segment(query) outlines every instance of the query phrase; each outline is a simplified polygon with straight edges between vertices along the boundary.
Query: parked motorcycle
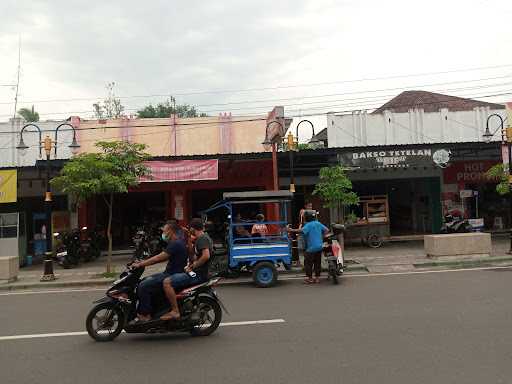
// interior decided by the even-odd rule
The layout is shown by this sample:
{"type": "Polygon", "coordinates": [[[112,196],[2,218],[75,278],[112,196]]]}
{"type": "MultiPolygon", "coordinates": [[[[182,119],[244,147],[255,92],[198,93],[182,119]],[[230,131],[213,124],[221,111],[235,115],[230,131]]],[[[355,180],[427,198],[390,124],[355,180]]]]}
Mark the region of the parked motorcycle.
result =
{"type": "Polygon", "coordinates": [[[215,277],[202,284],[185,289],[177,293],[177,297],[181,315],[180,320],[160,320],[161,316],[169,311],[170,307],[163,291],[152,298],[152,306],[155,310],[152,314],[153,320],[134,324],[130,323],[136,316],[138,298],[136,292],[145,268],[132,268],[130,263],[126,269],[107,291],[105,297],[94,302],[95,306],[91,310],[86,319],[86,328],[89,335],[96,341],[112,341],[124,330],[128,333],[153,333],[188,332],[194,336],[207,336],[213,333],[218,327],[222,318],[222,310],[227,311],[213,288],[221,280],[215,277]]]}
{"type": "Polygon", "coordinates": [[[148,239],[146,233],[143,229],[139,229],[133,237],[132,239],[135,247],[133,255],[133,260],[140,259],[145,259],[149,257],[149,246],[148,239]]]}
{"type": "Polygon", "coordinates": [[[333,284],[338,284],[339,278],[344,272],[344,264],[343,251],[340,244],[337,239],[337,236],[345,230],[345,226],[338,224],[332,224],[333,233],[329,234],[325,239],[324,246],[324,255],[326,258],[328,266],[328,277],[332,280],[333,284]]]}
{"type": "Polygon", "coordinates": [[[460,216],[455,216],[451,214],[444,215],[444,223],[441,229],[441,233],[467,233],[472,231],[472,227],[468,220],[460,216]]]}
{"type": "Polygon", "coordinates": [[[59,264],[66,269],[75,267],[79,264],[80,258],[80,234],[78,230],[71,230],[73,231],[59,233],[57,232],[53,234],[53,235],[56,240],[57,244],[56,253],[56,257],[59,264]]]}

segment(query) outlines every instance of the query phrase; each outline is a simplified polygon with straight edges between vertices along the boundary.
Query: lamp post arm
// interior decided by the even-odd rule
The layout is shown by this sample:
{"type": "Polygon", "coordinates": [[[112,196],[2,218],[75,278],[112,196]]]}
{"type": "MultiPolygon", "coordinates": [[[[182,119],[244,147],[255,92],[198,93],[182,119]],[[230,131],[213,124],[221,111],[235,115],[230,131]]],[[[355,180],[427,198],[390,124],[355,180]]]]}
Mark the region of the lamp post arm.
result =
{"type": "Polygon", "coordinates": [[[498,114],[494,113],[494,114],[489,115],[486,122],[486,135],[490,135],[490,137],[493,137],[499,130],[503,130],[504,126],[504,120],[502,116],[498,114]],[[500,121],[500,126],[492,133],[490,133],[489,124],[489,122],[492,117],[497,117],[500,121]]]}
{"type": "Polygon", "coordinates": [[[58,125],[55,130],[54,141],[54,151],[55,159],[57,156],[57,142],[58,132],[61,127],[66,126],[70,127],[73,132],[73,143],[76,142],[76,131],[75,127],[68,123],[63,123],[59,125],[58,125]]]}
{"type": "Polygon", "coordinates": [[[297,143],[299,142],[299,127],[302,123],[306,123],[305,122],[310,124],[312,131],[312,139],[315,135],[315,132],[313,123],[309,120],[305,119],[299,122],[296,127],[296,131],[297,143]]]}
{"type": "Polygon", "coordinates": [[[37,130],[39,134],[39,141],[38,139],[39,147],[39,155],[41,158],[42,152],[42,145],[41,147],[42,139],[42,132],[41,128],[37,125],[32,123],[30,123],[23,126],[20,132],[20,143],[23,142],[23,134],[26,128],[31,127],[35,127],[37,130]]]}

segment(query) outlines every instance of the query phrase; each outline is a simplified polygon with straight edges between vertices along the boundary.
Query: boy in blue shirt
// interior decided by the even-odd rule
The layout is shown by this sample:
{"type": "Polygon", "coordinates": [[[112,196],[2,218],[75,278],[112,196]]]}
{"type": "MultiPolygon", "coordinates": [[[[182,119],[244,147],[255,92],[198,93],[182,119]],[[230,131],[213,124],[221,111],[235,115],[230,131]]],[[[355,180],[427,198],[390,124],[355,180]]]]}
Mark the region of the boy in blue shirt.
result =
{"type": "Polygon", "coordinates": [[[295,230],[293,229],[289,229],[290,232],[298,232],[302,233],[305,241],[305,269],[306,277],[304,281],[307,284],[316,283],[320,283],[321,265],[321,258],[323,247],[323,240],[325,236],[329,231],[327,227],[326,227],[316,219],[316,212],[312,210],[306,210],[304,213],[305,225],[300,229],[295,230]],[[315,277],[313,280],[313,270],[314,269],[315,277]]]}

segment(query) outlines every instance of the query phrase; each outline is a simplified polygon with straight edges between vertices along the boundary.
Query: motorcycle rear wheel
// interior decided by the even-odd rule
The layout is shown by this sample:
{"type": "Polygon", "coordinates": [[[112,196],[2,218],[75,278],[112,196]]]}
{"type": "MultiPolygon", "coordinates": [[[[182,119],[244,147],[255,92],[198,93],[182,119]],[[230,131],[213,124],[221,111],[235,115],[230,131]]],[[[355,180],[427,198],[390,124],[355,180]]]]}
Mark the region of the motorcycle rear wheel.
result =
{"type": "Polygon", "coordinates": [[[198,301],[198,310],[200,314],[201,320],[200,324],[193,327],[190,331],[192,336],[208,336],[214,332],[219,326],[222,319],[222,310],[218,302],[210,297],[204,296],[199,296],[198,301]]]}
{"type": "Polygon", "coordinates": [[[329,261],[328,266],[328,273],[332,280],[333,284],[337,285],[339,283],[338,278],[337,267],[335,262],[333,261],[329,261]]]}
{"type": "Polygon", "coordinates": [[[113,303],[101,303],[90,310],[86,320],[86,328],[90,337],[99,342],[113,341],[121,332],[124,326],[125,318],[123,311],[113,303]]]}

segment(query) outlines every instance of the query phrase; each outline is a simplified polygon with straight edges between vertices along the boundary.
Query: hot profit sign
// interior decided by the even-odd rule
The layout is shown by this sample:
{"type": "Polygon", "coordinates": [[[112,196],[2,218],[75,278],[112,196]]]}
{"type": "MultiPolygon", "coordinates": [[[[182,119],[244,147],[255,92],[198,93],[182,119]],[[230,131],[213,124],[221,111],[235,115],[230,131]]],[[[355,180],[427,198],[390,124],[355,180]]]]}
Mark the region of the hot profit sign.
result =
{"type": "Polygon", "coordinates": [[[218,160],[183,160],[179,161],[149,161],[144,164],[151,170],[151,175],[141,178],[141,182],[169,182],[188,181],[211,180],[218,180],[218,160]]]}
{"type": "Polygon", "coordinates": [[[431,148],[411,149],[403,148],[405,149],[365,151],[347,153],[342,155],[343,164],[364,169],[367,168],[406,168],[412,166],[427,166],[435,164],[444,168],[450,159],[450,152],[444,149],[432,150],[431,148]]]}

